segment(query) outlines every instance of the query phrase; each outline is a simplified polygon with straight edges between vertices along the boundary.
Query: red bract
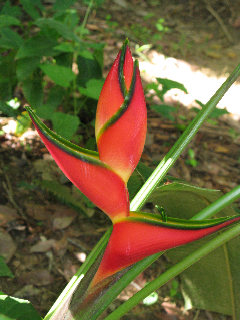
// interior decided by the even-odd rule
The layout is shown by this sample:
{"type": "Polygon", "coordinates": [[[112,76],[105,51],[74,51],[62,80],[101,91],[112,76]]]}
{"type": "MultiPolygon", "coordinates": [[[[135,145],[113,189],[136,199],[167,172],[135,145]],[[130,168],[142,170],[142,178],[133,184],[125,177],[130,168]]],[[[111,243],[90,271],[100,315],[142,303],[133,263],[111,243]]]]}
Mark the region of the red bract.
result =
{"type": "Polygon", "coordinates": [[[161,218],[154,215],[141,213],[130,212],[130,216],[124,220],[114,224],[112,232],[100,266],[94,279],[94,284],[111,275],[137,262],[150,255],[197,240],[213,233],[231,224],[240,220],[239,216],[231,218],[212,219],[207,221],[195,221],[167,218],[168,222],[161,221],[161,218]]]}
{"type": "Polygon", "coordinates": [[[96,136],[99,153],[89,151],[79,147],[60,137],[47,128],[29,107],[26,107],[39,134],[49,151],[59,166],[66,175],[85,195],[111,218],[114,225],[113,230],[99,268],[92,283],[92,287],[102,280],[154,253],[184,244],[201,238],[240,220],[240,216],[229,218],[216,219],[201,221],[192,221],[168,218],[166,222],[160,215],[156,215],[136,212],[129,212],[129,199],[126,184],[131,174],[134,170],[140,158],[143,149],[146,133],[147,118],[146,113],[146,106],[137,62],[134,63],[127,42],[123,46],[114,63],[105,82],[99,99],[96,120],[96,136]]]}
{"type": "Polygon", "coordinates": [[[114,169],[114,171],[122,177],[126,183],[137,165],[141,156],[144,145],[146,134],[147,117],[145,100],[141,82],[140,74],[137,65],[137,61],[134,65],[131,55],[129,47],[125,45],[117,57],[109,73],[104,85],[99,99],[96,117],[96,136],[99,155],[100,159],[114,169]]]}

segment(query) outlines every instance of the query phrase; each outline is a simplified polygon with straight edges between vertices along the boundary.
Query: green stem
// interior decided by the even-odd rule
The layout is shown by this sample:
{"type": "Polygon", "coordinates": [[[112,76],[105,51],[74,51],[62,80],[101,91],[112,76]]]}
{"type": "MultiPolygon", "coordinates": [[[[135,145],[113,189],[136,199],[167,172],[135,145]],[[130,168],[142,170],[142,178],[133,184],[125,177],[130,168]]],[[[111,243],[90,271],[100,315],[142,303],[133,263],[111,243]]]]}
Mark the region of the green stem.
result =
{"type": "Polygon", "coordinates": [[[56,312],[57,309],[60,310],[65,307],[68,307],[68,300],[69,294],[71,298],[72,296],[71,292],[73,292],[76,288],[83,276],[94,262],[99,253],[105,245],[108,240],[110,236],[112,231],[112,227],[108,229],[108,230],[100,240],[88,256],[84,264],[79,268],[77,272],[67,285],[58,298],[45,317],[44,320],[50,320],[48,319],[54,320],[54,316],[56,312]]]}
{"type": "Polygon", "coordinates": [[[124,303],[104,319],[107,320],[115,320],[119,319],[136,305],[142,301],[145,297],[149,295],[167,282],[172,279],[179,274],[198,261],[203,257],[212,251],[233,238],[240,234],[240,230],[240,224],[229,229],[223,233],[211,240],[206,244],[201,247],[189,255],[169,269],[160,276],[154,280],[149,284],[124,303]]]}
{"type": "Polygon", "coordinates": [[[156,187],[176,161],[181,154],[193,138],[199,129],[202,124],[211,113],[217,104],[232,84],[236,81],[240,74],[240,63],[233,72],[217,91],[208,102],[191,122],[186,129],[182,135],[163,159],[146,182],[132,201],[131,204],[131,211],[136,211],[140,209],[144,204],[156,187]]]}
{"type": "Polygon", "coordinates": [[[199,220],[208,219],[212,217],[215,214],[220,211],[225,207],[232,203],[233,201],[237,200],[240,196],[240,186],[238,186],[232,190],[214,202],[209,205],[204,209],[192,218],[192,220],[199,220]]]}
{"type": "Polygon", "coordinates": [[[81,41],[83,36],[83,31],[86,25],[88,17],[90,13],[91,9],[93,5],[94,0],[91,0],[88,6],[83,22],[81,28],[80,37],[81,41]]]}

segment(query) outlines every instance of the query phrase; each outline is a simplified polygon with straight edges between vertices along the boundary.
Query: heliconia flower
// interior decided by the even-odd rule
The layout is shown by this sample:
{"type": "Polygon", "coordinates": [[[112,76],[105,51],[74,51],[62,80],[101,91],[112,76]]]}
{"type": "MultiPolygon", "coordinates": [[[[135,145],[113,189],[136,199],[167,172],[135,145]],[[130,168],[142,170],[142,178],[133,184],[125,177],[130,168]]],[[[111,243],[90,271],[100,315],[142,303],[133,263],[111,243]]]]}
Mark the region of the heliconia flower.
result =
{"type": "Polygon", "coordinates": [[[91,287],[95,285],[106,278],[152,254],[197,240],[240,220],[240,216],[202,221],[193,221],[167,218],[167,222],[161,215],[133,212],[129,212],[129,198],[126,184],[131,174],[136,167],[143,149],[146,133],[146,125],[147,121],[145,101],[137,62],[133,63],[131,53],[127,42],[125,42],[110,71],[101,92],[98,104],[96,120],[96,137],[99,154],[79,147],[62,138],[48,129],[30,108],[26,108],[42,140],[60,168],[78,189],[82,192],[97,206],[110,217],[113,223],[113,230],[98,270],[92,282],[91,287]]]}
{"type": "Polygon", "coordinates": [[[124,45],[121,51],[118,55],[107,77],[101,92],[97,109],[95,130],[99,154],[99,158],[108,165],[127,182],[130,176],[136,167],[140,159],[143,149],[146,135],[147,121],[146,106],[139,70],[137,66],[137,61],[133,62],[130,50],[128,46],[124,45]]]}
{"type": "Polygon", "coordinates": [[[108,242],[103,258],[93,281],[92,286],[104,279],[152,254],[186,244],[204,237],[211,234],[240,220],[240,216],[236,216],[225,218],[213,219],[198,221],[169,218],[165,222],[160,215],[138,212],[130,212],[130,216],[113,224],[113,231],[108,242]]]}

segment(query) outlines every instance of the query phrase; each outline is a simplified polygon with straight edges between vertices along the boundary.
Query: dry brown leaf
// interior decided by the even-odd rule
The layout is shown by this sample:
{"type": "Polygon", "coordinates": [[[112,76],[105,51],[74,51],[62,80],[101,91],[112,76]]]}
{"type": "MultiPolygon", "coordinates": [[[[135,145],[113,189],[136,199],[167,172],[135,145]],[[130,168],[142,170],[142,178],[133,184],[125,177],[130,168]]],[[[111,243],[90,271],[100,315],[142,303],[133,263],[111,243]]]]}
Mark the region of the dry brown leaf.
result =
{"type": "Polygon", "coordinates": [[[216,145],[215,149],[214,150],[215,152],[220,153],[229,153],[229,149],[221,145],[216,145]]]}
{"type": "Polygon", "coordinates": [[[54,279],[53,277],[48,270],[44,269],[38,269],[36,270],[22,273],[18,278],[18,281],[23,284],[31,284],[38,287],[42,286],[46,286],[52,283],[54,279]]]}
{"type": "Polygon", "coordinates": [[[54,245],[55,244],[55,240],[53,239],[48,239],[50,240],[41,241],[39,242],[35,245],[31,247],[30,252],[46,252],[50,250],[54,245]]]}
{"type": "Polygon", "coordinates": [[[10,222],[20,217],[17,214],[17,210],[10,207],[4,205],[0,205],[0,227],[6,226],[6,224],[10,222]]]}
{"type": "Polygon", "coordinates": [[[54,214],[53,219],[53,229],[57,230],[61,230],[67,228],[73,221],[76,217],[77,216],[77,212],[71,209],[64,207],[59,207],[60,211],[59,209],[58,212],[54,214]]]}
{"type": "Polygon", "coordinates": [[[0,230],[0,255],[4,257],[5,258],[5,262],[8,263],[11,259],[15,252],[15,251],[17,248],[16,244],[15,244],[10,235],[6,232],[2,230],[0,230]]]}
{"type": "Polygon", "coordinates": [[[28,216],[29,216],[38,221],[43,221],[49,219],[49,215],[53,212],[46,207],[47,206],[41,205],[40,205],[32,203],[25,203],[26,209],[28,216]]]}

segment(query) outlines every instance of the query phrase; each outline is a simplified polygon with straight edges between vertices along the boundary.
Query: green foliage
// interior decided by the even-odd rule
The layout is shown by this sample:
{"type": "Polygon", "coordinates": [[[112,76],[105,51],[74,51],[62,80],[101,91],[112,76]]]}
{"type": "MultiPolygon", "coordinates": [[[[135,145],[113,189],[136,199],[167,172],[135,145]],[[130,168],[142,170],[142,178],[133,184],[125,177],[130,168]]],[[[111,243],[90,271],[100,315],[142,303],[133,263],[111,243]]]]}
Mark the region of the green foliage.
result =
{"type": "MultiPolygon", "coordinates": [[[[211,120],[212,119],[217,118],[225,114],[229,114],[229,112],[225,109],[221,109],[217,107],[216,107],[209,116],[211,119],[209,119],[208,118],[208,122],[209,120],[212,122],[211,120]]],[[[195,100],[195,102],[202,108],[206,105],[204,104],[200,101],[199,100],[195,100]]],[[[191,109],[197,113],[201,110],[199,109],[194,107],[191,109]]]]}
{"type": "MultiPolygon", "coordinates": [[[[103,44],[97,43],[93,44],[84,42],[83,36],[86,18],[83,25],[79,27],[80,18],[76,9],[71,7],[77,0],[57,0],[52,7],[45,8],[41,0],[20,0],[21,6],[13,5],[7,0],[0,9],[0,113],[7,116],[22,117],[23,105],[18,109],[8,103],[14,101],[14,91],[17,86],[21,88],[26,100],[37,113],[41,117],[52,121],[54,131],[68,139],[72,139],[81,124],[78,119],[81,115],[82,107],[88,114],[88,122],[93,120],[99,95],[103,84],[102,74],[103,62],[103,44]],[[69,129],[63,132],[63,127],[69,129]]],[[[94,5],[100,5],[102,1],[97,1],[94,5]]],[[[94,2],[89,3],[89,10],[94,2]]],[[[17,134],[24,131],[19,129],[17,134]]]]}
{"type": "MultiPolygon", "coordinates": [[[[56,181],[44,180],[39,180],[41,181],[36,181],[34,182],[42,188],[42,189],[51,193],[59,199],[64,203],[68,205],[80,213],[84,214],[88,218],[88,214],[85,207],[78,201],[76,199],[71,193],[69,188],[63,185],[62,185],[56,181]]],[[[88,198],[87,201],[89,201],[88,198]]]]}
{"type": "Polygon", "coordinates": [[[194,150],[190,148],[188,151],[188,156],[190,158],[186,160],[186,164],[191,165],[189,166],[196,167],[198,164],[198,162],[195,158],[195,154],[194,150]]]}
{"type": "MultiPolygon", "coordinates": [[[[156,78],[157,82],[157,83],[153,82],[147,85],[146,88],[147,93],[150,95],[150,99],[152,99],[153,95],[157,95],[158,98],[163,102],[164,102],[164,96],[169,90],[174,89],[178,89],[188,94],[187,90],[183,84],[169,79],[160,78],[156,78]],[[153,91],[154,93],[150,92],[153,91]]],[[[162,105],[152,105],[149,107],[162,115],[166,118],[172,121],[176,120],[175,119],[173,115],[171,114],[177,111],[177,108],[175,107],[164,104],[160,104],[162,105]]]]}
{"type": "MultiPolygon", "coordinates": [[[[226,314],[239,314],[239,292],[238,288],[240,279],[237,269],[239,264],[239,239],[233,239],[230,242],[214,251],[202,259],[193,266],[184,272],[181,276],[183,286],[184,296],[191,300],[192,304],[197,307],[226,314]]],[[[163,205],[168,216],[179,218],[185,218],[190,219],[195,214],[200,211],[207,205],[215,201],[221,196],[221,191],[198,188],[185,183],[174,182],[174,183],[156,188],[151,199],[156,204],[163,205]]],[[[167,255],[171,260],[174,265],[191,253],[199,249],[202,245],[207,243],[212,236],[207,237],[209,238],[199,240],[196,242],[174,249],[167,251],[167,255]]],[[[226,207],[221,212],[221,216],[230,216],[235,214],[233,207],[226,207]]]]}
{"type": "Polygon", "coordinates": [[[42,320],[42,319],[36,311],[30,302],[20,299],[12,297],[2,294],[0,294],[0,319],[5,320],[42,320]]]}
{"type": "Polygon", "coordinates": [[[13,274],[12,273],[6,264],[5,261],[4,256],[3,258],[0,254],[0,277],[6,276],[9,277],[13,277],[13,274]]]}

